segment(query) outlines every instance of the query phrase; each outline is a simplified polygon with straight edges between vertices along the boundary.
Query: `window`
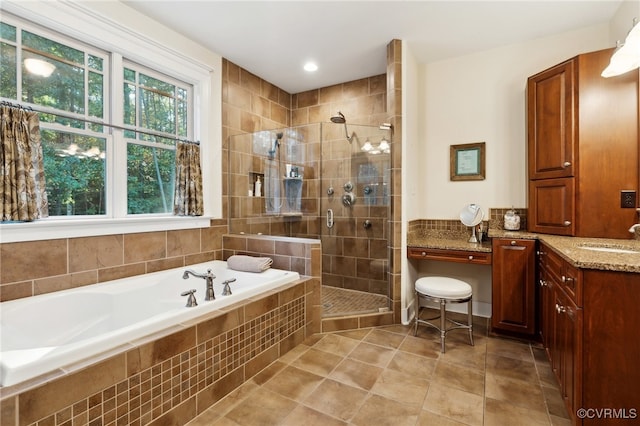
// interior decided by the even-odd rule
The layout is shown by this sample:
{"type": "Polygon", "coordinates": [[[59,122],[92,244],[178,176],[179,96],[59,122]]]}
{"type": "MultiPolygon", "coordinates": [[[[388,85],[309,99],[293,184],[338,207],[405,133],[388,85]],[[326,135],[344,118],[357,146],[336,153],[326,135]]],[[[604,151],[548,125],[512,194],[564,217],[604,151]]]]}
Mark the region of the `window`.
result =
{"type": "MultiPolygon", "coordinates": [[[[222,218],[221,104],[222,100],[221,74],[222,58],[119,2],[27,2],[20,0],[2,0],[2,13],[0,29],[0,98],[25,104],[21,97],[23,66],[17,67],[22,55],[22,30],[48,40],[73,57],[78,51],[85,55],[84,74],[86,102],[78,109],[65,110],[54,105],[37,109],[52,108],[71,117],[66,119],[40,113],[47,139],[52,140],[50,148],[59,155],[51,158],[61,162],[64,155],[75,151],[75,161],[80,164],[81,155],[104,165],[104,172],[98,169],[92,178],[71,187],[75,191],[73,204],[61,202],[50,212],[62,215],[28,223],[0,224],[0,243],[209,227],[211,217],[222,218]],[[172,138],[183,137],[186,129],[186,139],[200,140],[205,213],[203,217],[176,217],[163,212],[163,199],[158,192],[153,196],[130,186],[139,199],[156,199],[152,204],[129,214],[129,176],[142,180],[156,177],[154,150],[160,167],[167,156],[173,155],[172,138]],[[175,133],[156,124],[147,129],[143,124],[141,110],[124,112],[125,67],[139,75],[126,81],[151,92],[163,88],[150,81],[141,81],[148,77],[176,87],[172,101],[185,100],[183,104],[177,103],[174,117],[175,133]],[[127,165],[128,151],[133,151],[133,144],[139,149],[135,156],[151,168],[142,173],[127,165]],[[77,118],[107,122],[122,127],[125,131],[82,121],[77,118]],[[95,182],[101,176],[105,184],[102,188],[95,182]],[[95,81],[102,75],[102,90],[95,81]],[[89,186],[95,187],[92,191],[84,190],[89,186]]],[[[78,66],[44,49],[31,53],[74,67],[78,66]]],[[[165,183],[173,182],[160,172],[166,202],[171,192],[165,183]]],[[[149,187],[157,192],[160,183],[152,181],[149,187]]],[[[140,107],[140,94],[132,100],[140,107]]],[[[62,162],[54,167],[68,169],[62,162]]]]}
{"type": "Polygon", "coordinates": [[[40,114],[46,184],[51,216],[95,216],[117,217],[116,206],[126,204],[126,214],[171,214],[173,207],[175,156],[175,139],[188,139],[192,131],[192,87],[186,83],[130,61],[122,60],[122,69],[112,71],[122,75],[123,91],[108,90],[116,85],[116,75],[110,75],[110,56],[100,50],[47,31],[29,27],[19,22],[14,25],[2,21],[0,32],[3,58],[0,91],[2,98],[45,112],[40,114]],[[113,199],[107,196],[115,181],[112,177],[118,169],[127,171],[127,191],[112,191],[113,199]],[[112,119],[104,114],[111,102],[123,116],[112,119]],[[114,144],[126,144],[126,152],[113,150],[114,144]],[[100,123],[117,123],[115,128],[100,123]],[[119,161],[126,165],[118,168],[119,161]]]}

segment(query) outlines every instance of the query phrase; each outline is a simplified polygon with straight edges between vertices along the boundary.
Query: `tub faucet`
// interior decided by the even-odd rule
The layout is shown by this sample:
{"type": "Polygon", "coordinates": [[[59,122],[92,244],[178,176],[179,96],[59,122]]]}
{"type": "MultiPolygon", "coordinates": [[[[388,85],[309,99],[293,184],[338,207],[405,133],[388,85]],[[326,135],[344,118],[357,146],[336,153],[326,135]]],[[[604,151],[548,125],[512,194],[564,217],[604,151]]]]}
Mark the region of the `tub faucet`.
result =
{"type": "Polygon", "coordinates": [[[638,228],[639,230],[640,228],[640,223],[632,225],[630,229],[629,230],[630,233],[636,233],[638,228]]]}
{"type": "Polygon", "coordinates": [[[209,268],[206,273],[201,274],[197,273],[192,270],[186,270],[183,274],[183,279],[188,279],[190,275],[196,277],[205,279],[206,283],[206,290],[205,301],[215,300],[215,297],[213,287],[213,281],[216,277],[209,268]]]}

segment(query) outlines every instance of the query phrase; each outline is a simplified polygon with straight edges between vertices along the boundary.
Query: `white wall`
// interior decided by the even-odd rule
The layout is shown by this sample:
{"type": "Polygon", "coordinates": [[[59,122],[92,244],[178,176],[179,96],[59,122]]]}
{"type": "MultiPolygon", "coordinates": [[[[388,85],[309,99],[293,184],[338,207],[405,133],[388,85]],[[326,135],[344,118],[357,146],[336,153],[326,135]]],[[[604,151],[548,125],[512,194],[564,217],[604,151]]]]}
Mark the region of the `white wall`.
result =
{"type": "Polygon", "coordinates": [[[624,41],[628,32],[632,28],[633,22],[633,18],[637,18],[640,23],[640,0],[624,0],[621,4],[616,13],[610,22],[610,37],[609,39],[611,46],[615,46],[617,40],[624,41]]]}
{"type": "MultiPolygon", "coordinates": [[[[419,219],[457,219],[462,206],[472,202],[480,204],[487,215],[490,207],[527,206],[526,133],[526,83],[527,77],[581,53],[612,47],[609,24],[604,24],[539,39],[436,62],[418,65],[417,81],[407,81],[405,92],[418,92],[416,133],[405,145],[407,150],[404,177],[408,181],[404,188],[403,204],[406,208],[406,220],[419,219]],[[486,141],[486,177],[484,181],[450,182],[450,145],[478,142],[486,141]]],[[[491,316],[491,267],[440,262],[421,261],[408,263],[403,270],[403,307],[410,319],[413,296],[413,283],[417,277],[436,274],[460,278],[470,283],[474,292],[474,311],[476,315],[491,316]]]]}
{"type": "Polygon", "coordinates": [[[425,127],[419,137],[423,146],[422,167],[412,170],[409,178],[421,183],[418,193],[425,197],[426,204],[420,214],[421,218],[440,219],[456,219],[462,206],[472,202],[480,204],[487,214],[490,207],[526,206],[526,140],[525,91],[527,77],[555,64],[581,53],[610,47],[608,25],[599,25],[571,32],[424,65],[421,70],[419,87],[424,87],[421,97],[425,103],[420,115],[425,127]],[[449,180],[450,145],[478,142],[486,141],[486,180],[454,182],[449,180]]]}

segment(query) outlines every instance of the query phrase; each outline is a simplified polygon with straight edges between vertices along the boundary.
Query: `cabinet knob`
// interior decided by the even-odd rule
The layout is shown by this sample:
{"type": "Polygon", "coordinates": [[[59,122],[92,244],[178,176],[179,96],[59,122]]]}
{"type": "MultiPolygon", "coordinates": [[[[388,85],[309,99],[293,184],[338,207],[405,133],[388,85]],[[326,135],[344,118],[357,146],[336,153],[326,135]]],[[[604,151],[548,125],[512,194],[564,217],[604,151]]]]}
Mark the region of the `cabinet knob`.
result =
{"type": "Polygon", "coordinates": [[[473,258],[473,255],[469,255],[468,258],[469,260],[473,260],[474,256],[473,258]]]}
{"type": "Polygon", "coordinates": [[[558,314],[562,313],[566,311],[566,309],[565,307],[560,305],[556,303],[556,310],[558,314]]]}
{"type": "Polygon", "coordinates": [[[426,256],[427,253],[423,251],[422,253],[421,251],[421,254],[423,257],[426,256]]]}
{"type": "Polygon", "coordinates": [[[564,226],[569,226],[571,225],[571,221],[564,221],[564,226]]]}
{"type": "Polygon", "coordinates": [[[518,243],[514,240],[513,240],[509,243],[513,246],[514,246],[518,243]]]}
{"type": "Polygon", "coordinates": [[[569,161],[563,163],[563,167],[566,168],[571,166],[571,162],[567,162],[569,161]]]}
{"type": "Polygon", "coordinates": [[[540,279],[539,282],[540,286],[543,287],[547,286],[547,283],[542,279],[540,279]]]}

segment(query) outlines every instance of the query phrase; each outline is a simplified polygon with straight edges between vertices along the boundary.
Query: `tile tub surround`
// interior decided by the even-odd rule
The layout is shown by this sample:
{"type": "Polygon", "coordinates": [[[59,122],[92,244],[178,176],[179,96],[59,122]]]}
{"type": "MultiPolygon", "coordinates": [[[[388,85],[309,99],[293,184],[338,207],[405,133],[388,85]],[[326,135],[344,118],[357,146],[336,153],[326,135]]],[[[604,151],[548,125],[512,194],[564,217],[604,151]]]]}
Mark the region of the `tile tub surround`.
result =
{"type": "Polygon", "coordinates": [[[10,387],[0,388],[1,402],[0,424],[5,425],[35,426],[72,424],[184,424],[314,333],[308,312],[313,300],[319,297],[319,282],[315,279],[306,277],[293,284],[287,284],[271,292],[176,326],[164,332],[120,347],[95,359],[93,363],[81,362],[71,366],[61,378],[46,377],[10,387]]]}

